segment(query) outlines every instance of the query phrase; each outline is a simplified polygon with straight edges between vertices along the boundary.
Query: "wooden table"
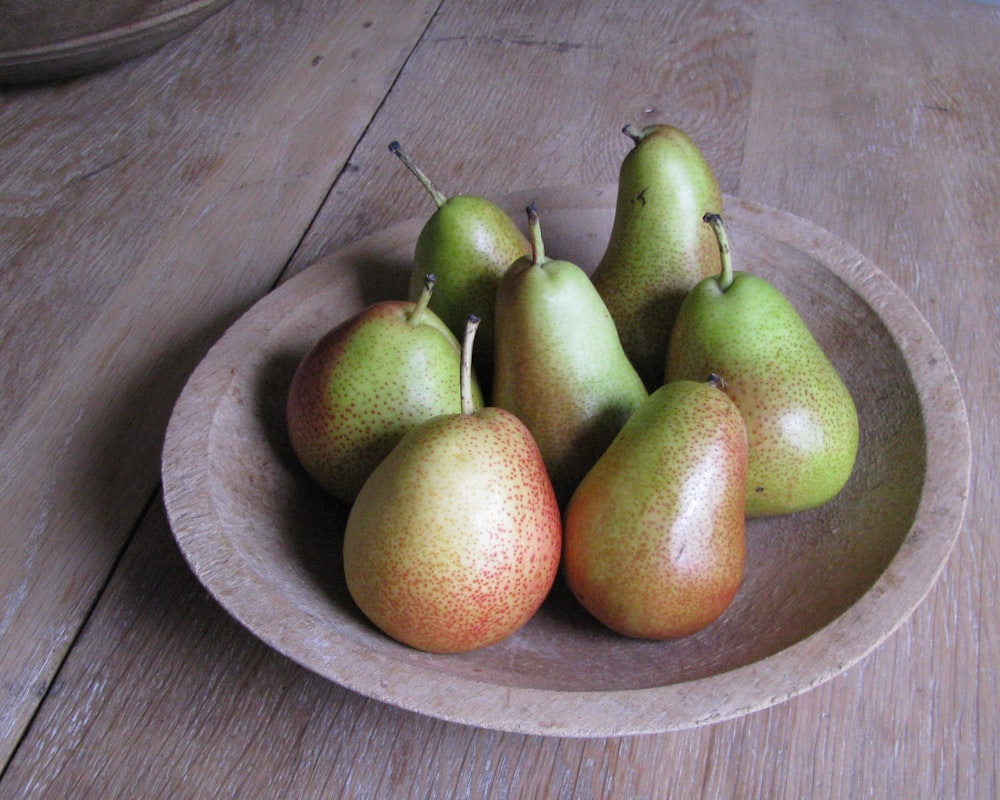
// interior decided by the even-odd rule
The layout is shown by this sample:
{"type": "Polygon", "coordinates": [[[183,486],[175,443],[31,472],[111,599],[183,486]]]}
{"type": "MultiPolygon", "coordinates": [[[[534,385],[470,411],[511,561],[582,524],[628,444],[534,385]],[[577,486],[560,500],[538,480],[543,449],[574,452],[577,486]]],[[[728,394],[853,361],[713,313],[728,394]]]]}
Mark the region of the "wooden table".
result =
{"type": "Polygon", "coordinates": [[[549,3],[413,0],[403,12],[377,0],[345,2],[237,0],[197,29],[150,55],[74,81],[0,91],[0,272],[2,289],[0,538],[0,797],[837,797],[997,797],[1000,747],[997,502],[994,489],[1000,455],[998,373],[1000,137],[1000,8],[986,3],[905,0],[549,3]],[[533,187],[612,183],[627,145],[621,125],[672,121],[698,140],[727,192],[792,212],[827,228],[873,259],[913,300],[944,344],[962,385],[972,428],[973,478],[964,527],[941,579],[903,627],[864,661],[803,696],[742,718],[677,733],[608,739],[558,739],[504,734],[442,722],[366,699],[301,669],[257,640],[214,603],[187,567],[169,531],[158,485],[163,431],[184,380],[225,327],[280,281],[358,237],[430,210],[428,198],[385,148],[398,137],[447,190],[497,196],[533,187]]]}

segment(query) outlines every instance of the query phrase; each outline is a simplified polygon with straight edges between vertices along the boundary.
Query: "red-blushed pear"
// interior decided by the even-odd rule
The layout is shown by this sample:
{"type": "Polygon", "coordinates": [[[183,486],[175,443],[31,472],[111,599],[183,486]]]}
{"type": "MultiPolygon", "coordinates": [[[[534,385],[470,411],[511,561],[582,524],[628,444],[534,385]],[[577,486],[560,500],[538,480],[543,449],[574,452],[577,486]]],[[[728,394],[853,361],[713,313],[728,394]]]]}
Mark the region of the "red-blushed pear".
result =
{"type": "Polygon", "coordinates": [[[488,199],[474,195],[445,196],[412,160],[395,140],[388,147],[414,175],[431,196],[437,208],[421,229],[415,246],[410,287],[410,300],[418,296],[424,273],[435,273],[441,284],[432,301],[432,307],[459,340],[462,336],[467,316],[470,311],[482,319],[477,339],[476,365],[484,386],[491,384],[494,346],[494,307],[496,290],[501,277],[512,262],[530,252],[530,244],[508,215],[488,199]]]}
{"type": "Polygon", "coordinates": [[[839,493],[853,472],[859,441],[859,419],[850,392],[791,302],[773,284],[758,276],[733,270],[730,248],[723,221],[720,215],[706,214],[705,221],[715,232],[722,259],[721,273],[699,283],[685,299],[679,311],[669,343],[664,380],[690,379],[713,370],[726,378],[726,390],[745,418],[749,441],[747,516],[757,517],[801,511],[823,505],[839,493]]]}
{"type": "Polygon", "coordinates": [[[627,124],[622,131],[636,143],[621,163],[614,222],[606,250],[591,277],[616,324],[624,349],[650,392],[661,384],[667,343],[673,319],[685,294],[700,280],[719,271],[719,259],[716,241],[700,221],[706,212],[722,212],[722,194],[715,175],[697,145],[681,130],[671,125],[652,125],[639,129],[627,124]]]}
{"type": "Polygon", "coordinates": [[[615,632],[632,637],[659,640],[681,637],[699,631],[717,619],[730,604],[741,583],[745,560],[746,432],[738,409],[717,386],[718,380],[714,375],[707,382],[679,381],[663,385],[638,409],[574,493],[565,516],[564,573],[571,592],[591,614],[615,632]]]}
{"type": "MultiPolygon", "coordinates": [[[[457,412],[462,408],[460,392],[461,346],[457,339],[427,305],[435,286],[434,275],[428,275],[418,302],[388,301],[377,302],[324,335],[301,361],[293,377],[286,402],[286,421],[292,449],[310,476],[329,493],[346,503],[351,503],[372,470],[416,423],[441,414],[457,412]]],[[[472,396],[475,406],[482,407],[482,394],[473,376],[472,396]]]]}
{"type": "Polygon", "coordinates": [[[497,291],[496,318],[496,353],[492,404],[510,410],[526,424],[539,446],[561,505],[566,502],[586,472],[591,468],[632,413],[647,397],[647,390],[623,350],[612,319],[585,271],[569,261],[546,258],[537,209],[533,204],[527,208],[533,255],[517,260],[506,272],[497,291]]]}
{"type": "Polygon", "coordinates": [[[475,412],[468,390],[473,340],[478,319],[471,315],[463,342],[462,413],[435,417],[410,431],[370,476],[362,488],[347,520],[343,550],[347,589],[362,612],[387,635],[416,649],[440,653],[469,651],[499,642],[525,625],[544,601],[557,575],[563,535],[559,508],[538,447],[527,428],[511,413],[491,406],[475,412]]]}

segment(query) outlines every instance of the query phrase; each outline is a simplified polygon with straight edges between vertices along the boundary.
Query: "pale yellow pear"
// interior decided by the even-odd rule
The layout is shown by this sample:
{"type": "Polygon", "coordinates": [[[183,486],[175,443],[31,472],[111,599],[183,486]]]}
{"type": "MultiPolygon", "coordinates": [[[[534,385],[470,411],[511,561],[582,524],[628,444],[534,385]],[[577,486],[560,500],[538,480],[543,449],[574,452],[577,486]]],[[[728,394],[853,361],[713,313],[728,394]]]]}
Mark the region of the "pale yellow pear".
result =
{"type": "Polygon", "coordinates": [[[537,441],[561,503],[566,502],[576,486],[648,393],[622,349],[614,323],[585,271],[568,261],[551,259],[545,255],[537,209],[533,205],[528,209],[533,255],[516,261],[502,279],[496,296],[496,361],[492,403],[515,414],[525,423],[537,441]]]}

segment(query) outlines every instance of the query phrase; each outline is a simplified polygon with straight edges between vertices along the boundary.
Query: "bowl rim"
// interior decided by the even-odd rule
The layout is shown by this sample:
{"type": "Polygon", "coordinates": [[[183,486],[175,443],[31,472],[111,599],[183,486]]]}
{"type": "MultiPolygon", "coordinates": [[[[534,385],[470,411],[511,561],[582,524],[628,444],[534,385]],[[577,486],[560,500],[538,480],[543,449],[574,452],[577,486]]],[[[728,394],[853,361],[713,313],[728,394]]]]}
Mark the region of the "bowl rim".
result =
{"type": "MultiPolygon", "coordinates": [[[[412,219],[390,226],[314,263],[263,298],[229,328],[192,373],[177,402],[166,432],[162,463],[164,499],[172,531],[191,569],[216,600],[254,635],[304,667],[364,696],[443,720],[514,733],[570,737],[600,737],[667,732],[725,720],[780,703],[820,685],[860,661],[900,627],[924,599],[942,571],[962,527],[970,478],[971,446],[966,408],[949,357],[928,323],[907,296],[864,255],[825,229],[790,213],[725,194],[726,217],[755,228],[810,255],[858,294],[875,312],[898,347],[912,378],[926,432],[926,466],[923,487],[913,523],[892,559],[873,585],[840,616],[805,638],[769,656],[722,673],[658,687],[620,690],[556,690],[507,686],[446,674],[372,651],[349,637],[338,637],[336,655],[321,655],[301,643],[331,636],[321,620],[288,602],[225,537],[211,539],[212,501],[206,474],[191,474],[192,464],[209,466],[207,432],[216,407],[204,402],[204,392],[224,387],[231,372],[227,356],[253,330],[262,307],[274,310],[289,304],[299,282],[317,280],[323,267],[345,252],[362,253],[373,237],[394,237],[398,243],[413,242],[424,219],[412,219]],[[565,707],[571,695],[578,713],[570,714],[565,707]]],[[[505,210],[522,209],[534,199],[542,208],[605,208],[614,204],[616,186],[551,188],[512,193],[498,202],[505,210]]]]}
{"type": "Polygon", "coordinates": [[[151,51],[195,27],[234,0],[185,0],[165,6],[159,4],[153,11],[100,30],[26,46],[0,50],[0,84],[27,84],[65,79],[105,68],[151,51]]]}

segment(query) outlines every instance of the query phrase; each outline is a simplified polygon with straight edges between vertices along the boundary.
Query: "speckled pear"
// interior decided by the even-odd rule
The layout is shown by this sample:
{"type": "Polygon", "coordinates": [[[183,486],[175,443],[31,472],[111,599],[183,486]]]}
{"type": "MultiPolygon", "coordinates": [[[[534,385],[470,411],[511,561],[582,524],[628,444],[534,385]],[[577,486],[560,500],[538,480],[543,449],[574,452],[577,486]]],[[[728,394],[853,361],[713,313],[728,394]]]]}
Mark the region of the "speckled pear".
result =
{"type": "MultiPolygon", "coordinates": [[[[300,362],[291,382],[286,402],[286,421],[291,447],[306,470],[321,487],[345,503],[351,503],[372,470],[414,425],[431,417],[461,410],[460,383],[461,347],[457,339],[427,305],[435,286],[434,276],[428,276],[418,302],[384,301],[375,304],[325,334],[300,362]]],[[[478,383],[472,375],[472,395],[478,408],[483,402],[478,383]]]]}
{"type": "Polygon", "coordinates": [[[745,559],[745,516],[747,441],[743,421],[734,403],[717,387],[714,375],[708,382],[678,381],[659,387],[635,413],[573,494],[565,515],[564,569],[568,587],[584,608],[609,628],[626,636],[656,640],[676,638],[695,633],[715,621],[731,603],[742,581],[745,559]]]}
{"type": "Polygon", "coordinates": [[[710,165],[690,137],[671,125],[652,125],[639,129],[627,124],[622,131],[636,143],[621,163],[614,221],[607,247],[591,277],[616,324],[625,351],[650,391],[660,386],[671,325],[684,295],[701,279],[719,272],[718,248],[713,236],[700,221],[706,212],[722,212],[722,192],[710,165]]]}
{"type": "Polygon", "coordinates": [[[791,302],[775,286],[761,277],[732,269],[731,254],[723,221],[719,215],[706,215],[707,229],[714,230],[722,258],[721,274],[700,282],[682,304],[676,320],[666,359],[665,380],[690,378],[711,370],[726,378],[726,392],[740,409],[747,426],[749,445],[747,516],[756,517],[795,512],[821,506],[839,493],[852,473],[860,440],[857,410],[849,390],[791,302]]]}
{"type": "Polygon", "coordinates": [[[388,147],[417,178],[431,196],[437,208],[421,229],[415,247],[410,286],[410,300],[418,297],[424,274],[431,273],[438,275],[440,286],[433,298],[431,306],[458,339],[462,338],[467,315],[472,312],[482,320],[477,338],[476,363],[480,377],[487,385],[491,382],[494,346],[494,307],[496,290],[500,279],[512,262],[530,252],[529,242],[507,213],[486,198],[473,195],[445,196],[419,167],[408,156],[396,141],[388,147]]]}
{"type": "Polygon", "coordinates": [[[584,475],[590,469],[632,413],[648,397],[644,385],[622,349],[614,323],[586,273],[574,263],[546,258],[537,208],[532,204],[527,210],[533,253],[515,262],[501,280],[496,304],[496,349],[493,404],[517,415],[527,426],[538,443],[561,504],[566,502],[584,475]]]}
{"type": "Polygon", "coordinates": [[[537,446],[526,427],[511,413],[491,406],[475,412],[468,401],[467,376],[471,370],[471,346],[476,320],[472,319],[465,341],[462,389],[463,411],[428,420],[410,431],[368,478],[351,510],[346,527],[343,551],[348,590],[362,612],[384,633],[411,647],[430,652],[463,652],[487,646],[508,637],[529,621],[547,596],[557,574],[562,540],[561,518],[555,495],[537,446]]]}

